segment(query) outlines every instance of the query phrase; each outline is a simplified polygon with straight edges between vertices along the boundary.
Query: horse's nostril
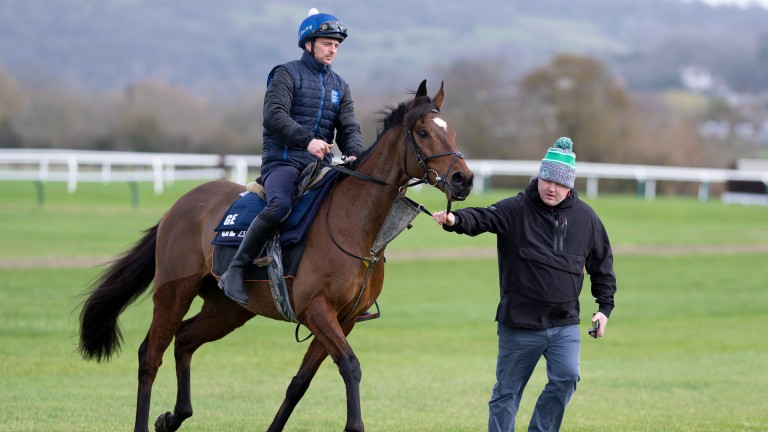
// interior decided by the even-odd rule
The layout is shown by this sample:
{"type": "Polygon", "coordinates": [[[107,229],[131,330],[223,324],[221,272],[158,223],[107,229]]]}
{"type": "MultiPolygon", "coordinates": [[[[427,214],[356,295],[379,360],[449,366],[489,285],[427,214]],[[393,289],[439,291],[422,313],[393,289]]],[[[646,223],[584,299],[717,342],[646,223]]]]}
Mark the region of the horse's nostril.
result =
{"type": "Polygon", "coordinates": [[[460,171],[453,174],[451,179],[453,184],[457,186],[466,187],[471,187],[473,183],[473,175],[468,176],[463,172],[460,171]]]}

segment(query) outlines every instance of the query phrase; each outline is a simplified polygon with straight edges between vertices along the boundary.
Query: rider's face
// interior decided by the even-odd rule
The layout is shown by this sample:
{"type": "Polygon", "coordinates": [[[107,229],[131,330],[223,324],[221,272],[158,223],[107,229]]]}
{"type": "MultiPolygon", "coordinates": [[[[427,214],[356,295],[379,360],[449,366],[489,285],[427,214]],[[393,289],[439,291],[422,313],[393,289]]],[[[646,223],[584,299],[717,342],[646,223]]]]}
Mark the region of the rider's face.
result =
{"type": "MultiPolygon", "coordinates": [[[[339,40],[330,38],[319,37],[314,39],[314,57],[319,61],[327,65],[331,65],[334,59],[340,44],[339,40]]],[[[305,46],[308,51],[311,49],[311,41],[308,41],[305,46]]]]}

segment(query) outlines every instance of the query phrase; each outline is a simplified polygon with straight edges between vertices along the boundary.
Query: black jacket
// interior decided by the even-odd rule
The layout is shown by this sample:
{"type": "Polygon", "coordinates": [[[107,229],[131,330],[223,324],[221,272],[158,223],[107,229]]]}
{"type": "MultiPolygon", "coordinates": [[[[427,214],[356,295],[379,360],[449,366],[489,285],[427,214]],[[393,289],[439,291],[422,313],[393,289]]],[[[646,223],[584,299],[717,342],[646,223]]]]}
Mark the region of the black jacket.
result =
{"type": "MultiPolygon", "coordinates": [[[[347,83],[327,65],[323,64],[305,51],[301,59],[277,66],[270,72],[264,102],[263,140],[262,155],[262,176],[274,165],[287,164],[302,169],[316,158],[305,150],[310,142],[315,136],[331,143],[336,140],[343,154],[357,156],[362,150],[362,136],[359,124],[355,116],[352,97],[347,83]]],[[[326,158],[330,162],[331,156],[326,158]]]]}
{"type": "Polygon", "coordinates": [[[536,179],[521,193],[484,208],[466,208],[455,211],[456,221],[453,226],[444,226],[445,230],[473,236],[486,232],[496,233],[500,282],[500,301],[495,319],[506,326],[534,329],[542,329],[579,323],[579,298],[584,277],[584,268],[590,274],[591,290],[601,312],[608,317],[613,309],[616,281],[613,269],[613,257],[608,237],[602,222],[592,208],[578,198],[575,190],[571,190],[569,196],[555,207],[547,206],[539,197],[536,179]]]}

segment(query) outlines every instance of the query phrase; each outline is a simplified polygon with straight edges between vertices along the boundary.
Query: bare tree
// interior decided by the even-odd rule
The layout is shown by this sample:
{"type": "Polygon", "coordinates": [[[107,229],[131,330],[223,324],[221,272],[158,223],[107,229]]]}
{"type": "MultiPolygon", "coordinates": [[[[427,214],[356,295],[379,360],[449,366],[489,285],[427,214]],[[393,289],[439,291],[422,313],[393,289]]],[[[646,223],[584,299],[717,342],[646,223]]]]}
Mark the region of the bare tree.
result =
{"type": "Polygon", "coordinates": [[[27,107],[11,117],[11,123],[22,139],[24,147],[55,148],[92,148],[110,134],[110,126],[114,121],[114,112],[113,105],[108,98],[79,89],[56,86],[32,89],[27,92],[27,107]]]}
{"type": "Polygon", "coordinates": [[[629,97],[617,80],[602,64],[591,58],[576,55],[562,54],[555,57],[550,64],[527,75],[521,80],[520,87],[521,95],[519,104],[522,108],[521,119],[522,153],[529,155],[535,148],[539,154],[542,144],[552,142],[559,136],[569,136],[575,141],[578,158],[592,162],[616,162],[622,159],[622,148],[629,135],[628,109],[630,105],[629,97]]]}
{"type": "Polygon", "coordinates": [[[12,76],[11,76],[0,63],[0,147],[16,147],[21,144],[21,140],[13,126],[10,120],[11,116],[15,114],[25,106],[27,102],[27,97],[25,93],[12,76]]]}
{"type": "Polygon", "coordinates": [[[214,150],[205,146],[205,138],[210,126],[204,102],[185,89],[157,80],[145,80],[129,86],[118,102],[120,120],[116,132],[116,147],[126,149],[180,152],[214,150]]]}
{"type": "Polygon", "coordinates": [[[27,98],[25,92],[17,83],[15,79],[6,71],[4,67],[0,63],[0,121],[6,119],[13,114],[17,112],[27,104],[27,98]]]}

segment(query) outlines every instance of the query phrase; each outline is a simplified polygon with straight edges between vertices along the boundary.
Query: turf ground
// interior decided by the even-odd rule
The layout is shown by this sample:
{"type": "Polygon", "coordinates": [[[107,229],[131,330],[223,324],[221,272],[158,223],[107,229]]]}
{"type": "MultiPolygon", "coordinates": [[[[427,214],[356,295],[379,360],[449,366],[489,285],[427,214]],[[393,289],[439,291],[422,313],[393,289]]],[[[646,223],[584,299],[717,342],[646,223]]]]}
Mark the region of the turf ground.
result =
{"type": "MultiPolygon", "coordinates": [[[[583,339],[581,383],[567,411],[563,431],[768,431],[768,337],[768,277],[763,267],[768,259],[768,208],[725,206],[717,202],[662,198],[649,203],[634,197],[607,196],[588,201],[601,215],[614,245],[618,281],[617,306],[602,340],[583,339]]],[[[76,353],[79,294],[100,271],[98,265],[138,238],[190,184],[178,183],[158,197],[142,184],[137,209],[127,185],[83,185],[71,196],[62,185],[46,184],[45,205],[38,206],[34,184],[1,182],[0,224],[4,227],[0,257],[0,431],[112,431],[132,429],[135,407],[136,351],[148,328],[152,300],[147,296],[120,318],[126,335],[122,354],[107,364],[85,363],[76,353]]],[[[362,409],[368,431],[484,431],[488,398],[494,379],[496,341],[494,316],[498,294],[493,236],[470,238],[444,233],[425,216],[418,216],[413,227],[390,245],[384,292],[380,298],[383,318],[359,324],[349,338],[363,367],[362,409]]],[[[194,357],[192,373],[194,416],[182,426],[183,431],[266,430],[307,347],[294,341],[293,325],[257,318],[223,340],[202,347],[194,357]]],[[[343,384],[332,362],[326,362],[287,425],[287,431],[342,430],[345,416],[343,384]]],[[[175,397],[173,358],[169,350],[154,387],[152,417],[172,408],[175,397]]],[[[537,394],[545,381],[542,361],[527,389],[518,419],[518,430],[525,430],[537,394]]],[[[410,195],[433,211],[442,207],[441,196],[424,190],[410,195]]],[[[513,192],[497,191],[472,197],[466,205],[487,205],[513,192]]],[[[595,310],[586,288],[581,307],[585,319],[595,310]]]]}

